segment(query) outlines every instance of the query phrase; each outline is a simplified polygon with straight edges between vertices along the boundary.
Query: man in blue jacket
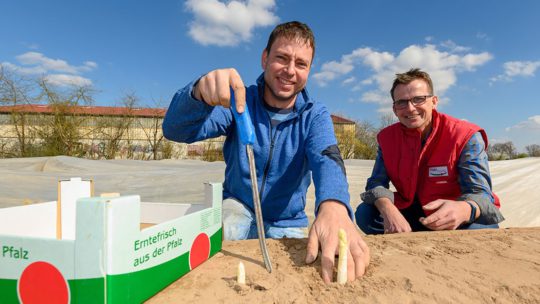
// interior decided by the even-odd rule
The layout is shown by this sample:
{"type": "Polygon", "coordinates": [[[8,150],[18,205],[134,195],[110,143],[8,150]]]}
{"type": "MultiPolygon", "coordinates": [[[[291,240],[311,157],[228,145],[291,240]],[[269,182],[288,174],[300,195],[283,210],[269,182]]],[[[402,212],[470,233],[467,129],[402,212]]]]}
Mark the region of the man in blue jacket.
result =
{"type": "Polygon", "coordinates": [[[304,229],[309,225],[305,212],[306,193],[312,177],[315,183],[316,195],[315,210],[316,218],[309,232],[307,248],[306,263],[313,263],[317,257],[320,244],[322,255],[322,277],[325,282],[332,281],[334,261],[338,246],[338,231],[341,227],[346,231],[350,242],[348,265],[349,281],[362,276],[369,261],[369,250],[352,220],[353,213],[350,204],[344,165],[338,149],[330,115],[325,106],[311,99],[305,87],[311,67],[315,49],[313,33],[307,25],[297,22],[288,22],[277,26],[271,34],[261,60],[263,72],[255,84],[246,88],[240,76],[235,69],[220,69],[212,71],[183,88],[174,96],[163,122],[163,131],[166,138],[176,141],[190,143],[210,138],[226,135],[223,152],[226,165],[224,186],[223,217],[224,238],[231,240],[257,238],[257,234],[248,163],[245,147],[241,144],[230,107],[230,89],[234,90],[237,111],[242,114],[247,103],[255,129],[256,139],[253,146],[266,236],[270,238],[295,237],[305,237],[304,229]]]}

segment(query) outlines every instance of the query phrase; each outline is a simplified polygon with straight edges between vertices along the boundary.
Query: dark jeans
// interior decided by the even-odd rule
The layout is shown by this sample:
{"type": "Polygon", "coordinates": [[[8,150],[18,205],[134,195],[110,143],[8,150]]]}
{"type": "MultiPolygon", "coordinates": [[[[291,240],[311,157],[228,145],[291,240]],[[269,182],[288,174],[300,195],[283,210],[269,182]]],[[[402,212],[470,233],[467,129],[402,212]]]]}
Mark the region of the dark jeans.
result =
{"type": "MultiPolygon", "coordinates": [[[[363,232],[367,234],[384,234],[384,221],[377,208],[373,205],[362,203],[357,208],[355,214],[356,223],[363,232]]],[[[419,203],[414,203],[409,207],[400,211],[411,227],[412,231],[431,231],[419,222],[419,217],[426,217],[419,203]]],[[[494,229],[499,228],[498,224],[486,225],[473,223],[460,226],[458,229],[494,229]]]]}

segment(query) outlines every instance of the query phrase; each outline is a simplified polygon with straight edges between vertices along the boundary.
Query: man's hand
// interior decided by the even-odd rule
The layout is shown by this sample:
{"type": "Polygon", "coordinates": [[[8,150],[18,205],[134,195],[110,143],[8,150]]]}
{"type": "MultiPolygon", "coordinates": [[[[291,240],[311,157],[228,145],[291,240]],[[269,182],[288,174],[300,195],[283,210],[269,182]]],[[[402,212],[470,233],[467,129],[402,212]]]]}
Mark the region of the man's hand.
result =
{"type": "Polygon", "coordinates": [[[196,99],[203,101],[209,105],[214,106],[220,105],[224,107],[230,107],[230,89],[232,88],[235,94],[236,108],[238,113],[243,113],[245,105],[245,98],[246,93],[244,84],[240,76],[236,70],[232,68],[227,69],[220,69],[212,71],[200,78],[193,90],[193,94],[196,99]]]}
{"type": "Polygon", "coordinates": [[[387,198],[380,198],[375,201],[375,205],[381,214],[383,218],[384,222],[384,233],[394,233],[411,232],[412,230],[409,223],[401,213],[397,207],[387,198]]]}
{"type": "Polygon", "coordinates": [[[320,243],[322,258],[321,256],[322,277],[324,282],[328,283],[332,282],[335,258],[339,248],[338,232],[340,228],[343,228],[347,234],[349,242],[349,249],[347,263],[348,280],[352,281],[364,274],[370,260],[370,256],[369,249],[363,240],[356,226],[351,220],[348,215],[347,208],[339,202],[335,201],[325,201],[320,205],[318,215],[309,232],[306,259],[306,263],[310,264],[316,260],[320,243]]]}
{"type": "MultiPolygon", "coordinates": [[[[438,199],[423,206],[423,210],[435,210],[435,212],[426,217],[421,217],[420,221],[423,225],[432,230],[455,230],[462,224],[469,220],[471,212],[470,206],[464,201],[457,201],[441,199],[438,199]]],[[[479,210],[478,206],[476,210],[479,210]]]]}

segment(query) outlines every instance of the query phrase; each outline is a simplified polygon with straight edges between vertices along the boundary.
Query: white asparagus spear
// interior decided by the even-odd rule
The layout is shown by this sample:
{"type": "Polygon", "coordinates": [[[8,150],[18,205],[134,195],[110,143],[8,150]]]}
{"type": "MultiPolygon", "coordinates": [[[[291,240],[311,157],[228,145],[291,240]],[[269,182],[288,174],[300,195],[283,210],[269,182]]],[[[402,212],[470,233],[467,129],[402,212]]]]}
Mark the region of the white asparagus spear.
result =
{"type": "Polygon", "coordinates": [[[237,277],[237,283],[240,285],[244,285],[246,284],[245,279],[245,269],[244,265],[242,261],[240,261],[238,266],[237,277]]]}
{"type": "Polygon", "coordinates": [[[348,248],[346,232],[342,229],[339,229],[338,235],[339,241],[339,253],[337,273],[337,282],[342,285],[346,283],[347,281],[347,258],[348,248]]]}

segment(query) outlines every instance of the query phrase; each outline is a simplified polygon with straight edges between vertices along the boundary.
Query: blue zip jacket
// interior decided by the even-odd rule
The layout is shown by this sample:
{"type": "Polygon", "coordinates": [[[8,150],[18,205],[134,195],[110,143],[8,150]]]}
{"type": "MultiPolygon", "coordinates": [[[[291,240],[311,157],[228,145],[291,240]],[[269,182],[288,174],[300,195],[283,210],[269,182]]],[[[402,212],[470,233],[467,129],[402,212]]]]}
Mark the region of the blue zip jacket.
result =
{"type": "MultiPolygon", "coordinates": [[[[315,215],[321,203],[327,200],[337,200],[347,207],[351,220],[353,215],[349,200],[348,185],[342,158],[339,153],[330,115],[325,106],[312,100],[305,89],[297,95],[293,113],[285,120],[273,127],[269,116],[263,103],[264,79],[262,74],[257,80],[257,84],[246,88],[246,103],[249,108],[255,131],[256,139],[253,145],[263,218],[266,223],[278,227],[307,227],[308,220],[304,211],[306,202],[306,192],[313,176],[316,197],[315,215]]],[[[220,136],[226,135],[223,152],[226,165],[223,198],[234,197],[254,211],[246,147],[241,143],[231,110],[220,106],[213,107],[193,98],[192,92],[195,80],[174,95],[163,122],[163,134],[168,139],[179,142],[190,143],[220,136]]]]}

